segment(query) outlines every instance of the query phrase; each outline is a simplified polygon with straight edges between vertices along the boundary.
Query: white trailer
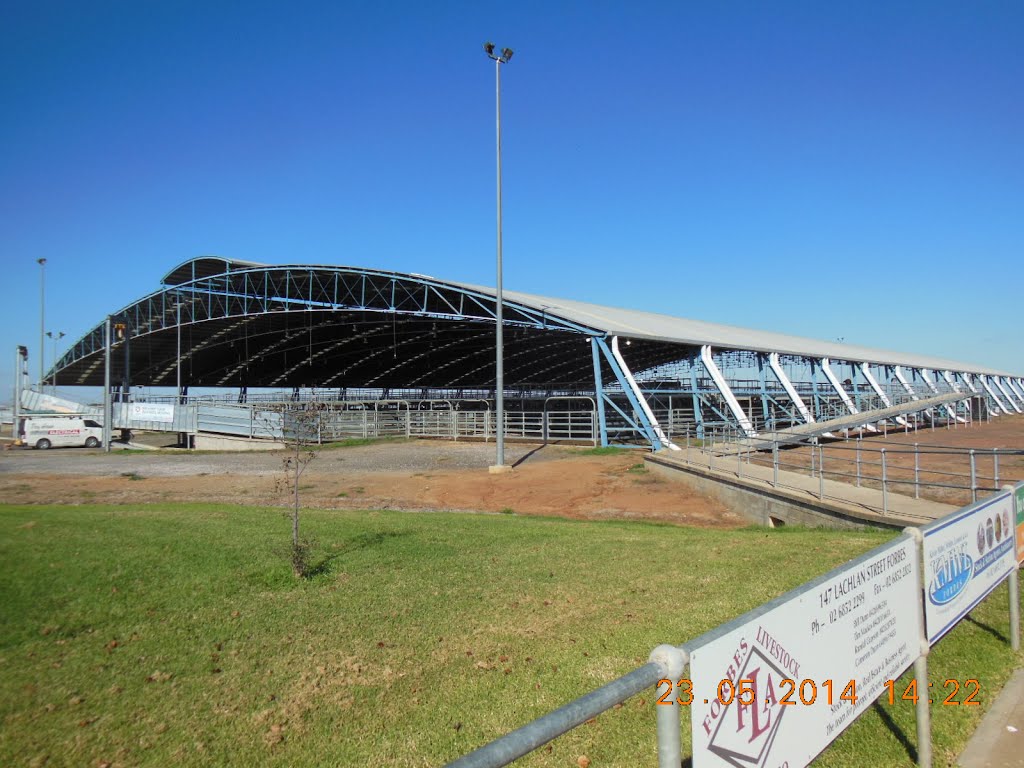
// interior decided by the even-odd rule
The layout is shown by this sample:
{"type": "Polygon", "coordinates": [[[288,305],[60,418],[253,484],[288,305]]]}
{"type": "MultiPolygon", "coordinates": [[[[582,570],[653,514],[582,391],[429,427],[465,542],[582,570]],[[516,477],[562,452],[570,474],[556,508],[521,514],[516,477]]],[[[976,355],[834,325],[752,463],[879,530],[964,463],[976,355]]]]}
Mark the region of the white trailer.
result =
{"type": "Polygon", "coordinates": [[[82,447],[95,448],[101,445],[103,429],[101,424],[92,419],[78,415],[54,415],[26,415],[21,421],[21,436],[24,443],[38,449],[48,449],[52,447],[82,447]]]}

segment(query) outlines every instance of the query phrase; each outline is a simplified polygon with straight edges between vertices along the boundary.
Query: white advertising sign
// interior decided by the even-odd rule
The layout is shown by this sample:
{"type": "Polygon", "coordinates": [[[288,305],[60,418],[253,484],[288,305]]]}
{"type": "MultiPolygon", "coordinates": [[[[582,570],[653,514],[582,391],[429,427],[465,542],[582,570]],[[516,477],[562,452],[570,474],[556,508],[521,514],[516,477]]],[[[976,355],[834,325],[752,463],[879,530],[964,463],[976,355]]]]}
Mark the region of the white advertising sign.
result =
{"type": "Polygon", "coordinates": [[[129,417],[131,420],[161,422],[169,423],[173,422],[174,414],[174,404],[137,403],[130,403],[129,417]]]}
{"type": "Polygon", "coordinates": [[[736,768],[796,768],[807,765],[885,690],[885,681],[898,678],[920,654],[920,609],[917,597],[919,562],[913,538],[905,535],[725,626],[723,634],[714,633],[706,644],[690,648],[690,680],[679,681],[679,702],[690,700],[694,768],[729,766],[736,768]]]}
{"type": "Polygon", "coordinates": [[[925,617],[929,643],[934,643],[971,610],[1011,572],[1016,568],[1013,493],[1005,492],[935,522],[923,530],[924,538],[923,547],[925,590],[925,617]]]}

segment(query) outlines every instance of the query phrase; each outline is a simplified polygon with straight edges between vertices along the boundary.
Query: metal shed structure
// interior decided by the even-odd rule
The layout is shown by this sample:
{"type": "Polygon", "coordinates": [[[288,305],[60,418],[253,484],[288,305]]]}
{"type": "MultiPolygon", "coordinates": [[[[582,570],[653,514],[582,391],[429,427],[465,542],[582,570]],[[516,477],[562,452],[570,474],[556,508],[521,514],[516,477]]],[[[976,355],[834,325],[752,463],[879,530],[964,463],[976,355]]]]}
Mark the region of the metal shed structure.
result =
{"type": "MultiPolygon", "coordinates": [[[[187,403],[189,387],[225,387],[234,402],[248,402],[258,389],[278,390],[295,399],[314,392],[317,398],[342,403],[352,400],[427,403],[444,402],[457,409],[488,410],[495,393],[495,290],[416,274],[332,265],[268,265],[204,256],[184,262],[167,273],[159,290],[110,315],[105,319],[71,346],[45,378],[65,385],[103,386],[107,347],[118,399],[127,400],[132,386],[175,387],[177,403],[187,403]]],[[[1024,379],[1010,373],[939,358],[861,347],[505,290],[503,306],[506,419],[533,409],[571,411],[578,406],[592,413],[594,442],[641,441],[656,449],[669,445],[682,426],[700,436],[709,425],[730,425],[750,437],[764,432],[862,414],[868,424],[873,412],[903,404],[905,413],[943,393],[964,395],[941,406],[942,418],[963,420],[972,401],[992,414],[1024,412],[1024,379]]]]}

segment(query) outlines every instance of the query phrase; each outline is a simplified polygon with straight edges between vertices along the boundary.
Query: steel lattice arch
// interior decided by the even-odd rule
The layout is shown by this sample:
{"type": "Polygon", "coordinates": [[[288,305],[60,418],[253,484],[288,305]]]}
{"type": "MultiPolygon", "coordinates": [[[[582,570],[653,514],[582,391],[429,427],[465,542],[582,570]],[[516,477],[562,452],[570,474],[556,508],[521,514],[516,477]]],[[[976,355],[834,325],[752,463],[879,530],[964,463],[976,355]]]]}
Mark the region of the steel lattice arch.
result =
{"type": "MultiPolygon", "coordinates": [[[[159,290],[111,314],[110,365],[116,388],[127,395],[131,386],[174,387],[183,403],[190,387],[229,388],[244,403],[251,389],[291,390],[334,400],[408,398],[487,403],[495,396],[495,290],[411,273],[327,265],[266,265],[206,256],[185,262],[167,273],[159,290]]],[[[670,444],[672,429],[684,423],[699,435],[708,424],[730,425],[751,436],[788,427],[812,425],[887,409],[910,414],[916,404],[960,420],[975,407],[992,414],[1024,412],[1024,379],[1006,372],[934,357],[887,351],[507,291],[503,301],[505,396],[513,410],[547,398],[589,399],[595,406],[602,443],[637,439],[657,449],[670,444]]],[[[64,385],[103,386],[107,351],[106,318],[69,348],[46,377],[64,385]]]]}

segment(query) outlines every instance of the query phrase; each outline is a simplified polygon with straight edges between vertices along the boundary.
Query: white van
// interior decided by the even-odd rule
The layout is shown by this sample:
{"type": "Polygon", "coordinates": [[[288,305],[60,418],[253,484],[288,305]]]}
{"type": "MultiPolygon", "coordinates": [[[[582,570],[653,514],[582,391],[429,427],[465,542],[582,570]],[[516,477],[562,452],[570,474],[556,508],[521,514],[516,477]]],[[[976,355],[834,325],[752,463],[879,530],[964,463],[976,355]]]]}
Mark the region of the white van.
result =
{"type": "Polygon", "coordinates": [[[47,416],[26,416],[22,422],[22,437],[25,443],[38,449],[48,449],[52,447],[61,447],[82,446],[93,448],[100,446],[103,435],[102,425],[91,419],[80,416],[45,415],[47,416]]]}

